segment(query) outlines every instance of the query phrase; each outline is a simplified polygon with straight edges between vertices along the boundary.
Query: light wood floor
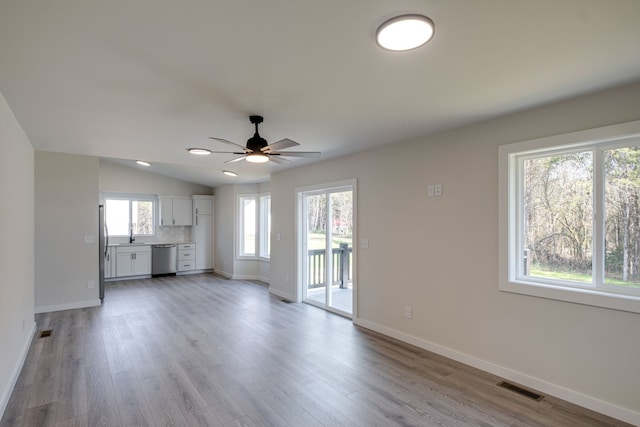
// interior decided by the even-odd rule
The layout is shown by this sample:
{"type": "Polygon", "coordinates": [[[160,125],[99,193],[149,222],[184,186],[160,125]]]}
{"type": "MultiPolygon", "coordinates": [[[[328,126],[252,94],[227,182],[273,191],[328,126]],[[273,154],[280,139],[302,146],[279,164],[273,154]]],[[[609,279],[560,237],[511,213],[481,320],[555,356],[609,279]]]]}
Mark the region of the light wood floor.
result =
{"type": "Polygon", "coordinates": [[[548,396],[539,403],[496,386],[499,378],[357,327],[347,319],[305,304],[288,304],[268,294],[266,287],[256,283],[226,280],[213,275],[194,275],[120,282],[108,286],[104,306],[37,315],[38,330],[53,329],[51,338],[35,338],[0,426],[132,426],[136,425],[177,426],[486,426],[592,426],[624,424],[548,396]]]}

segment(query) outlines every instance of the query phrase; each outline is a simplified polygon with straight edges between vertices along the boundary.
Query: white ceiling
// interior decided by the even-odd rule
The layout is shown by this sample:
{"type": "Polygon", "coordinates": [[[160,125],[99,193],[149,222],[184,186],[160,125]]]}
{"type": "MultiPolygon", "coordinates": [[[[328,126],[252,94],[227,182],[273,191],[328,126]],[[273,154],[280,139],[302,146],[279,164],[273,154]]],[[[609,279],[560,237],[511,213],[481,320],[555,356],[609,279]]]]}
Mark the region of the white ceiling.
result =
{"type": "Polygon", "coordinates": [[[207,138],[213,135],[243,144],[254,132],[247,116],[259,113],[266,118],[259,131],[270,143],[286,137],[301,142],[300,151],[323,151],[321,160],[400,141],[640,79],[640,1],[636,0],[274,0],[268,1],[170,0],[1,0],[0,5],[0,89],[36,149],[128,160],[143,159],[153,163],[150,170],[210,186],[233,182],[256,182],[267,179],[270,173],[303,165],[312,160],[294,159],[286,165],[223,164],[234,155],[216,154],[204,158],[190,155],[184,150],[190,146],[226,150],[230,147],[207,138]],[[378,48],[373,39],[378,24],[399,13],[417,13],[429,16],[436,24],[435,38],[423,48],[403,53],[392,53],[378,48]],[[235,170],[241,175],[234,179],[220,174],[223,169],[235,170]]]}

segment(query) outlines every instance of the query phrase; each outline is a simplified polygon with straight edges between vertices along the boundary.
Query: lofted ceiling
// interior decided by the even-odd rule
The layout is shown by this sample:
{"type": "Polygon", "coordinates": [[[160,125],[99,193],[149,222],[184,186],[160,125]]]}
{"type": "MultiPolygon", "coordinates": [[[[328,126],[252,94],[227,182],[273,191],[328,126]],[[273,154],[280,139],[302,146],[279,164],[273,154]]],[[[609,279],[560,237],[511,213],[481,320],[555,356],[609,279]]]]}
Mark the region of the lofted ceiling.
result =
{"type": "Polygon", "coordinates": [[[153,165],[147,170],[214,187],[228,183],[259,182],[280,170],[401,141],[590,92],[640,80],[640,0],[335,0],[319,1],[297,0],[183,0],[90,1],[84,0],[3,0],[0,4],[0,90],[36,149],[109,158],[135,167],[133,160],[147,160],[153,165]],[[286,137],[302,144],[291,151],[323,151],[319,159],[292,159],[288,164],[223,163],[238,156],[222,153],[200,158],[186,153],[189,146],[225,151],[231,147],[208,139],[211,135],[243,144],[254,134],[248,115],[259,114],[266,118],[259,131],[270,143],[286,137]],[[373,40],[377,26],[392,16],[404,13],[425,14],[435,22],[435,36],[429,44],[412,51],[397,54],[380,49],[373,40]],[[234,179],[223,175],[221,170],[234,170],[240,175],[234,179]]]}

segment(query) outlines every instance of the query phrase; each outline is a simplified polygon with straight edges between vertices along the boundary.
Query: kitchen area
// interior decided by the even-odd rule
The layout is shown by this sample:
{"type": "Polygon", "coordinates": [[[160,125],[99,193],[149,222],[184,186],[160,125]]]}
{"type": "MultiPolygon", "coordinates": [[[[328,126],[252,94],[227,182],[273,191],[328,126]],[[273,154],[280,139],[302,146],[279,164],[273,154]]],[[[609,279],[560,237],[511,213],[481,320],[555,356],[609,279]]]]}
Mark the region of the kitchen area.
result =
{"type": "Polygon", "coordinates": [[[213,256],[214,240],[213,231],[214,197],[209,195],[175,196],[116,193],[102,194],[99,210],[100,247],[100,298],[104,299],[104,282],[167,275],[200,273],[213,271],[213,256]]]}

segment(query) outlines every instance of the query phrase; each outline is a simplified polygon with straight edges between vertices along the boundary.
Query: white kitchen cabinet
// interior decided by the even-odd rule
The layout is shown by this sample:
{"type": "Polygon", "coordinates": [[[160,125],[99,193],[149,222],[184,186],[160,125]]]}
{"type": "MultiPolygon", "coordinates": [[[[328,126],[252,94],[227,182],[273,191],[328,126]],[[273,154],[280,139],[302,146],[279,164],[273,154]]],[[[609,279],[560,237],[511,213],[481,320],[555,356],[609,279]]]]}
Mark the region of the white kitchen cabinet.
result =
{"type": "Polygon", "coordinates": [[[212,215],[213,209],[213,196],[193,196],[194,208],[194,215],[212,215]]]}
{"type": "Polygon", "coordinates": [[[159,214],[158,225],[192,226],[193,222],[193,202],[191,198],[163,197],[159,197],[159,214]]]}
{"type": "Polygon", "coordinates": [[[142,245],[135,245],[131,246],[120,246],[116,247],[116,277],[122,277],[142,275],[147,275],[151,274],[151,247],[142,245]]]}
{"type": "Polygon", "coordinates": [[[195,261],[197,252],[197,248],[196,244],[192,243],[183,243],[178,245],[178,262],[177,268],[178,272],[182,272],[186,271],[195,270],[196,266],[195,261]]]}
{"type": "Polygon", "coordinates": [[[116,272],[115,271],[116,261],[115,256],[116,258],[116,252],[114,246],[107,246],[104,267],[104,278],[107,279],[115,277],[116,272]]]}
{"type": "Polygon", "coordinates": [[[197,246],[198,250],[196,251],[195,268],[198,270],[209,270],[213,269],[214,250],[213,227],[213,207],[214,201],[213,196],[194,196],[194,224],[191,229],[192,235],[192,239],[197,246]]]}

